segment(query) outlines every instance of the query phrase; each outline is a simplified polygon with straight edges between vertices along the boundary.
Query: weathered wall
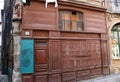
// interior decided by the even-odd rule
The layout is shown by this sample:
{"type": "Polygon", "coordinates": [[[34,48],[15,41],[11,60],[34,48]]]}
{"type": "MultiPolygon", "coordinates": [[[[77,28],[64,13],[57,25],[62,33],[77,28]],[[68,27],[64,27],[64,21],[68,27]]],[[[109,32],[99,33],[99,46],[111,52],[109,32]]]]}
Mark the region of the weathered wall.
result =
{"type": "Polygon", "coordinates": [[[118,23],[120,23],[120,15],[118,14],[106,13],[107,18],[106,16],[107,25],[107,29],[109,36],[109,47],[110,53],[110,57],[111,61],[110,59],[111,63],[111,68],[110,66],[111,70],[111,73],[116,73],[120,72],[120,69],[119,64],[120,66],[119,62],[120,62],[119,58],[115,59],[116,58],[112,57],[112,51],[111,47],[112,49],[111,45],[112,47],[111,42],[111,30],[114,25],[118,23]]]}

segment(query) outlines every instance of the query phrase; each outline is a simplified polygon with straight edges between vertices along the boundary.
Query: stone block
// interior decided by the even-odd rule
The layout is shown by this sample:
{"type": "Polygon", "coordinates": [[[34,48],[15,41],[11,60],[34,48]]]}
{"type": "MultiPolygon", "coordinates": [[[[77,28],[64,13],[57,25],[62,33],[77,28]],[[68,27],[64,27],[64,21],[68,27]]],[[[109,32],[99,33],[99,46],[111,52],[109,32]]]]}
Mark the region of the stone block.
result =
{"type": "Polygon", "coordinates": [[[8,82],[8,78],[7,75],[0,75],[0,82],[8,82]]]}

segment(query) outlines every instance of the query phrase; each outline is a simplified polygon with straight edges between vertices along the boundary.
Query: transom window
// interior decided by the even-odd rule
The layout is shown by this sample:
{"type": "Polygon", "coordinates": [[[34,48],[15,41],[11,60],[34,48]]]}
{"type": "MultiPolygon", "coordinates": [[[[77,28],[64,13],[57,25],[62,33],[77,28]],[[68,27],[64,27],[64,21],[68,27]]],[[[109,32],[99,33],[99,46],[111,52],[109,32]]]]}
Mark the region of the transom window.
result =
{"type": "Polygon", "coordinates": [[[118,24],[114,26],[113,27],[111,31],[111,36],[112,50],[112,54],[113,58],[120,57],[120,24],[118,24]]]}
{"type": "Polygon", "coordinates": [[[59,13],[59,28],[60,30],[69,31],[82,31],[83,27],[83,17],[82,13],[74,11],[72,11],[60,10],[59,13]]]}

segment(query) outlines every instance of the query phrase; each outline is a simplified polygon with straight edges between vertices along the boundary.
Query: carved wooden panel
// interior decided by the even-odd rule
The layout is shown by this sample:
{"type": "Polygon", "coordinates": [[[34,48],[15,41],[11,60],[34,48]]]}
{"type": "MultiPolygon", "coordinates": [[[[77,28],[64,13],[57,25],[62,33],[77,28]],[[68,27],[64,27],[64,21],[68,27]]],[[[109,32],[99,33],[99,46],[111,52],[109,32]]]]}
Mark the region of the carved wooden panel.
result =
{"type": "Polygon", "coordinates": [[[76,69],[79,70],[83,70],[90,69],[90,61],[91,63],[90,57],[79,57],[81,58],[77,57],[76,60],[76,69]]]}
{"type": "Polygon", "coordinates": [[[34,82],[50,82],[48,80],[48,76],[46,75],[36,75],[34,78],[34,82]]]}
{"type": "Polygon", "coordinates": [[[87,54],[88,52],[91,56],[91,64],[90,68],[93,69],[91,68],[96,68],[101,67],[101,61],[102,63],[101,58],[101,50],[100,41],[98,40],[87,40],[87,52],[88,50],[87,54]]]}
{"type": "Polygon", "coordinates": [[[47,72],[48,70],[48,56],[49,58],[48,51],[48,45],[47,41],[44,41],[39,40],[35,41],[35,56],[34,54],[35,58],[35,72],[47,72]]]}
{"type": "Polygon", "coordinates": [[[33,30],[33,35],[35,38],[44,37],[48,37],[49,36],[49,32],[47,31],[35,30],[34,32],[33,30]]]}
{"type": "Polygon", "coordinates": [[[59,40],[51,40],[50,43],[49,47],[50,46],[49,50],[50,48],[49,52],[50,54],[49,59],[50,63],[49,61],[50,72],[55,73],[56,72],[60,72],[60,44],[59,40]]]}
{"type": "Polygon", "coordinates": [[[76,76],[75,72],[65,72],[67,73],[62,73],[62,82],[76,82],[76,76]]]}
{"type": "Polygon", "coordinates": [[[91,74],[90,70],[84,70],[82,71],[77,71],[76,76],[76,77],[78,81],[81,80],[89,79],[90,78],[90,74],[91,74]]]}
{"type": "Polygon", "coordinates": [[[109,74],[110,72],[109,66],[110,60],[110,56],[108,54],[108,46],[107,41],[102,41],[102,45],[101,43],[102,47],[102,60],[103,70],[103,74],[109,74]]]}
{"type": "Polygon", "coordinates": [[[35,82],[33,80],[33,76],[30,74],[28,75],[22,75],[22,82],[35,82]]]}
{"type": "Polygon", "coordinates": [[[102,70],[104,75],[110,74],[110,70],[109,66],[106,66],[105,68],[104,66],[102,70]]]}
{"type": "Polygon", "coordinates": [[[102,41],[102,58],[103,66],[108,66],[110,61],[109,62],[108,49],[107,41],[102,41]]]}
{"type": "Polygon", "coordinates": [[[75,44],[74,46],[74,41],[63,41],[65,40],[61,41],[61,58],[62,68],[61,66],[63,72],[64,71],[71,71],[75,70],[75,61],[76,63],[75,58],[74,48],[75,44]]]}
{"type": "Polygon", "coordinates": [[[98,68],[94,69],[91,69],[91,76],[92,78],[95,77],[103,75],[102,74],[102,68],[98,68]]]}
{"type": "Polygon", "coordinates": [[[61,74],[50,74],[49,77],[49,82],[61,82],[61,74]]]}

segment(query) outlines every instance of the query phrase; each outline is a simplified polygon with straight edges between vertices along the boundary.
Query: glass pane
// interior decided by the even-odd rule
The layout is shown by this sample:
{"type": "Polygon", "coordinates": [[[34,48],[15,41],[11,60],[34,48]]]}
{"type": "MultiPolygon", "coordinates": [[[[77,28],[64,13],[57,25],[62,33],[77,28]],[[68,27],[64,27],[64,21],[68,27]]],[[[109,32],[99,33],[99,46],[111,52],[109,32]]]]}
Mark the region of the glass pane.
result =
{"type": "Polygon", "coordinates": [[[73,31],[77,31],[77,22],[76,21],[72,21],[72,29],[73,31]]]}
{"type": "Polygon", "coordinates": [[[114,38],[114,31],[111,31],[111,38],[114,38]]]}
{"type": "Polygon", "coordinates": [[[69,11],[65,11],[64,15],[65,13],[65,19],[63,20],[70,20],[70,12],[69,11]]]}
{"type": "Polygon", "coordinates": [[[116,38],[117,40],[118,36],[118,35],[116,31],[112,32],[114,33],[114,38],[116,38]]]}
{"type": "Polygon", "coordinates": [[[45,42],[36,42],[36,46],[46,46],[48,44],[45,42]]]}
{"type": "Polygon", "coordinates": [[[60,11],[59,14],[59,20],[62,20],[62,17],[63,11],[60,11]]]}
{"type": "Polygon", "coordinates": [[[63,20],[59,20],[59,29],[62,30],[64,29],[64,21],[63,20]]]}
{"type": "Polygon", "coordinates": [[[77,19],[78,21],[82,21],[82,14],[81,13],[77,13],[77,19]]]}
{"type": "Polygon", "coordinates": [[[83,26],[83,23],[81,21],[77,21],[78,32],[79,31],[81,31],[83,26]]]}
{"type": "Polygon", "coordinates": [[[61,16],[62,20],[66,20],[65,19],[64,11],[61,11],[61,16]]]}
{"type": "Polygon", "coordinates": [[[117,57],[118,55],[119,57],[119,49],[118,40],[116,39],[112,39],[112,52],[113,56],[117,57]]]}
{"type": "Polygon", "coordinates": [[[65,25],[64,30],[69,31],[70,31],[70,21],[66,20],[64,22],[65,25]]]}
{"type": "Polygon", "coordinates": [[[76,12],[72,12],[71,17],[72,22],[73,21],[77,21],[77,17],[76,12]]]}

